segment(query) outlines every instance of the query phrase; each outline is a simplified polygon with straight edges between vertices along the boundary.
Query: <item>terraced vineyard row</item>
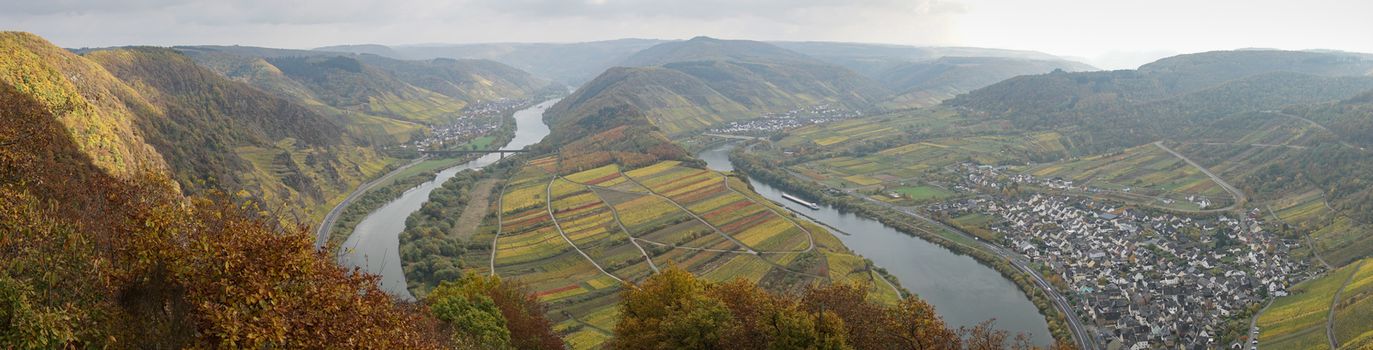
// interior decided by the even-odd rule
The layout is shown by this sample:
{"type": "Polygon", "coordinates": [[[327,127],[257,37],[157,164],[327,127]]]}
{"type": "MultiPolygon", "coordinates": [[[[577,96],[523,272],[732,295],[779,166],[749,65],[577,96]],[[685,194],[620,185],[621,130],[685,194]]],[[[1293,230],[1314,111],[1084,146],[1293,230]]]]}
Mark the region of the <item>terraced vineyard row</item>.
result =
{"type": "Polygon", "coordinates": [[[575,348],[594,347],[608,339],[616,318],[619,291],[641,281],[661,267],[676,265],[716,282],[741,278],[778,290],[799,290],[808,284],[837,282],[873,284],[873,297],[892,302],[899,297],[882,283],[862,258],[849,253],[833,235],[809,222],[799,221],[750,191],[736,178],[667,161],[623,173],[615,164],[558,177],[555,159],[543,158],[529,162],[506,184],[500,199],[500,215],[492,215],[491,223],[474,238],[474,242],[491,242],[490,261],[470,266],[490,266],[480,272],[515,277],[529,285],[539,298],[550,306],[550,314],[575,348]]]}

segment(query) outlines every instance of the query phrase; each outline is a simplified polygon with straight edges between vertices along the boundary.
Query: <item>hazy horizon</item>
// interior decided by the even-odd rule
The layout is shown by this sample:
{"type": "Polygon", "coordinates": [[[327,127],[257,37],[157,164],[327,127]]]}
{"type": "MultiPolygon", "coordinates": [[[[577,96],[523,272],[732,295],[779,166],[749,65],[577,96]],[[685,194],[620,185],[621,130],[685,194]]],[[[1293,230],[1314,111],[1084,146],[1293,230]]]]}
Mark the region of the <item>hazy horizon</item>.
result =
{"type": "Polygon", "coordinates": [[[47,1],[0,0],[6,11],[0,14],[0,29],[33,32],[67,48],[136,45],[238,45],[304,49],[335,45],[363,44],[406,45],[486,43],[564,43],[636,38],[677,40],[700,36],[767,41],[821,41],[871,43],[913,46],[955,46],[1037,51],[1077,60],[1105,69],[1133,68],[1158,58],[1184,53],[1249,48],[1271,48],[1289,50],[1324,49],[1373,53],[1373,42],[1359,37],[1373,30],[1373,22],[1361,17],[1373,11],[1373,2],[1334,0],[1301,2],[1221,0],[1202,3],[1168,0],[1145,3],[1056,0],[1034,2],[987,0],[880,0],[858,1],[813,0],[701,1],[677,0],[649,1],[609,0],[562,1],[556,0],[469,1],[403,0],[380,2],[361,0],[309,0],[286,7],[264,0],[225,2],[191,0],[47,1]]]}

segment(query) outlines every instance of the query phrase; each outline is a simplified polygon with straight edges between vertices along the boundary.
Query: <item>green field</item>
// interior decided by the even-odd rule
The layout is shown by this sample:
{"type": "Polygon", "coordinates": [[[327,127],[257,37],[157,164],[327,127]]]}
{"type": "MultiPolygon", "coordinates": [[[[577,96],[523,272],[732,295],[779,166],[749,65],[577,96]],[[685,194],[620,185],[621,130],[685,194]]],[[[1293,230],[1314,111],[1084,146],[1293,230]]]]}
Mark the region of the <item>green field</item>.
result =
{"type": "Polygon", "coordinates": [[[939,187],[924,185],[920,186],[912,186],[895,188],[892,191],[899,193],[914,201],[919,202],[948,199],[957,194],[939,187]]]}

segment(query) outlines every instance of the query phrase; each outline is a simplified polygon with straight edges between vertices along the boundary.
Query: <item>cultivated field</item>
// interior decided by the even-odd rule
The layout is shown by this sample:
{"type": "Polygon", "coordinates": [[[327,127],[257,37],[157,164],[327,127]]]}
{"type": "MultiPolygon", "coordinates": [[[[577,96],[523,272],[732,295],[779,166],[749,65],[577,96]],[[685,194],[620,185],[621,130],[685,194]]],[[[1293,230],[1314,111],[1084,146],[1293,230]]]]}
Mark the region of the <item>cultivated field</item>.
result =
{"type": "Polygon", "coordinates": [[[482,272],[515,277],[526,283],[549,307],[558,328],[570,332],[569,341],[576,348],[596,347],[607,339],[617,317],[618,293],[629,284],[636,283],[668,265],[679,266],[711,280],[747,279],[775,290],[794,291],[813,283],[863,283],[873,285],[873,297],[893,302],[898,296],[860,257],[851,254],[826,230],[798,219],[750,191],[738,179],[713,171],[687,167],[673,160],[623,172],[616,164],[559,177],[555,175],[557,160],[548,158],[531,161],[509,180],[502,191],[499,224],[494,219],[473,237],[473,242],[492,242],[491,248],[474,247],[468,255],[489,254],[489,261],[466,260],[482,272]]]}
{"type": "Polygon", "coordinates": [[[1332,298],[1343,284],[1355,271],[1353,265],[1332,272],[1325,277],[1306,282],[1293,287],[1290,296],[1277,299],[1259,318],[1257,324],[1262,329],[1259,337],[1261,348],[1292,349],[1328,349],[1325,328],[1329,313],[1332,298]]]}

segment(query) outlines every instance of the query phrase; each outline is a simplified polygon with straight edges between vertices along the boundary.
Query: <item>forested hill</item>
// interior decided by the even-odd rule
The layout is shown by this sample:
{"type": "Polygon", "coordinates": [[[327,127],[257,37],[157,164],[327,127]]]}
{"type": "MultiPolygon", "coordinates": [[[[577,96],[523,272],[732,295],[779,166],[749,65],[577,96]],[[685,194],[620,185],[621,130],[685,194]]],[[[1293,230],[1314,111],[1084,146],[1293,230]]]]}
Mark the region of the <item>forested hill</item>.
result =
{"type": "Polygon", "coordinates": [[[264,90],[286,95],[329,117],[360,138],[375,143],[403,142],[423,130],[423,125],[445,122],[457,117],[458,111],[472,102],[502,98],[518,98],[532,95],[549,86],[549,82],[514,68],[490,61],[476,60],[449,60],[407,61],[366,54],[359,55],[342,53],[233,46],[185,46],[174,48],[193,58],[196,62],[232,79],[242,81],[264,90]]]}
{"type": "Polygon", "coordinates": [[[1056,70],[1073,71],[1095,71],[1096,67],[1041,52],[967,47],[920,47],[896,45],[830,42],[772,42],[777,46],[803,54],[824,62],[841,66],[876,80],[896,94],[881,106],[891,109],[931,106],[953,97],[1018,75],[1041,74],[1056,70]]]}
{"type": "Polygon", "coordinates": [[[734,120],[757,118],[763,115],[818,105],[832,105],[853,110],[868,109],[891,93],[874,81],[843,68],[827,64],[760,42],[721,40],[701,37],[686,41],[662,44],[627,59],[625,63],[642,67],[627,69],[611,69],[587,84],[549,111],[554,117],[580,119],[579,114],[593,113],[607,108],[632,107],[669,135],[702,130],[734,120]]]}
{"type": "Polygon", "coordinates": [[[661,40],[641,39],[620,39],[615,40],[574,43],[499,43],[389,46],[377,45],[349,45],[322,47],[315,50],[322,51],[360,53],[368,53],[392,58],[412,60],[426,60],[438,58],[463,59],[486,59],[502,63],[566,85],[576,86],[584,83],[638,51],[665,42],[661,40]]]}
{"type": "Polygon", "coordinates": [[[1041,74],[1057,70],[1070,71],[1092,71],[1096,68],[1081,63],[1063,60],[1048,60],[1001,57],[942,57],[928,61],[894,63],[890,68],[882,69],[873,73],[873,77],[898,94],[884,104],[892,108],[931,106],[964,93],[996,83],[1015,76],[1041,74]]]}
{"type": "MultiPolygon", "coordinates": [[[[166,49],[123,49],[78,56],[29,33],[0,32],[0,233],[0,293],[4,300],[0,342],[16,348],[123,348],[264,347],[437,348],[433,337],[421,336],[430,321],[391,302],[371,278],[346,271],[316,249],[304,227],[279,224],[268,207],[250,205],[245,197],[198,192],[206,179],[225,185],[231,177],[249,189],[291,193],[294,199],[308,199],[310,190],[337,194],[336,185],[312,181],[322,176],[358,180],[360,154],[331,158],[322,152],[347,152],[348,141],[307,110],[195,66],[182,55],[166,49]],[[282,177],[269,182],[261,173],[282,177]],[[168,144],[186,151],[171,153],[168,144]]],[[[285,208],[284,200],[269,208],[285,208]]]]}
{"type": "Polygon", "coordinates": [[[1236,113],[1279,108],[1288,105],[1322,103],[1346,99],[1373,88],[1373,77],[1367,76],[1373,62],[1342,54],[1272,51],[1229,51],[1177,56],[1146,65],[1137,70],[1068,73],[1062,72],[1013,78],[946,101],[947,105],[960,108],[970,115],[986,115],[1010,120],[1020,127],[1042,129],[1078,126],[1097,135],[1094,141],[1078,144],[1095,148],[1127,146],[1185,132],[1188,126],[1204,127],[1210,120],[1236,113]]]}
{"type": "Polygon", "coordinates": [[[134,108],[134,121],[146,139],[169,165],[173,177],[189,194],[207,190],[242,191],[275,207],[287,208],[300,219],[314,217],[319,208],[381,169],[384,159],[369,148],[360,146],[337,125],[311,109],[267,93],[240,82],[235,82],[195,64],[191,59],[171,49],[157,48],[125,48],[88,52],[84,58],[97,63],[149,102],[149,108],[134,108]]]}

